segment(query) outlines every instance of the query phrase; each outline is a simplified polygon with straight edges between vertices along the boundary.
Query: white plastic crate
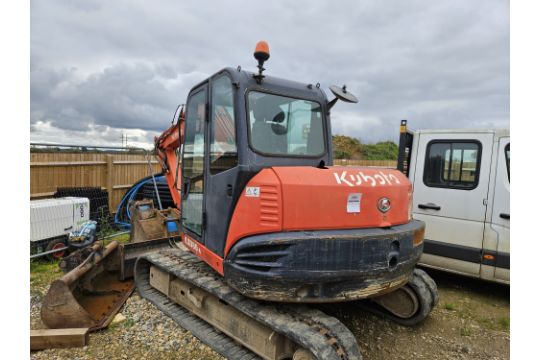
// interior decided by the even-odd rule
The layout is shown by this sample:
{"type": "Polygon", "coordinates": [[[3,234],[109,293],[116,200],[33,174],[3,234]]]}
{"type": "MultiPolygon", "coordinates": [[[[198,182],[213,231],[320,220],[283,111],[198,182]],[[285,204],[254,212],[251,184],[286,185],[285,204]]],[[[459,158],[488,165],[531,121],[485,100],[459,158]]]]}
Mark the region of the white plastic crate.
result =
{"type": "Polygon", "coordinates": [[[70,231],[79,230],[85,222],[89,220],[90,208],[90,203],[88,198],[72,197],[59,198],[36,200],[30,202],[31,229],[30,241],[34,242],[69,234],[70,231]]]}

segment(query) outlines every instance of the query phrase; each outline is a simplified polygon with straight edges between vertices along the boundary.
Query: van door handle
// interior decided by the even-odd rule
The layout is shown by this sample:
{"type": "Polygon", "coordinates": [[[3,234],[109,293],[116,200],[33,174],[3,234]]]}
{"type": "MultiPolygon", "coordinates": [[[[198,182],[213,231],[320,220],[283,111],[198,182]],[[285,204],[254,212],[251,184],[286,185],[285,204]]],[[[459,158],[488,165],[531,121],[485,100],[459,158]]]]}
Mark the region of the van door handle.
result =
{"type": "Polygon", "coordinates": [[[501,218],[505,219],[510,220],[510,214],[506,213],[500,213],[500,218],[501,218]]]}
{"type": "Polygon", "coordinates": [[[432,203],[427,203],[429,204],[418,204],[418,208],[422,209],[426,209],[437,210],[437,211],[441,209],[441,207],[437,205],[432,203]]]}

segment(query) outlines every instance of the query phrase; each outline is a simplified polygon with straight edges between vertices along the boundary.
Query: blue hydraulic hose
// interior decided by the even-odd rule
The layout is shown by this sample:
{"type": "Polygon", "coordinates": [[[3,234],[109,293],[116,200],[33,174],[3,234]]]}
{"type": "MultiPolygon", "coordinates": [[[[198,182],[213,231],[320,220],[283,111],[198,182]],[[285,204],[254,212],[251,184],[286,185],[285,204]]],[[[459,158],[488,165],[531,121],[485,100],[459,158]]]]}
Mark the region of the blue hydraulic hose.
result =
{"type": "MultiPolygon", "coordinates": [[[[130,201],[134,200],[140,188],[144,185],[152,181],[152,177],[147,177],[142,179],[131,187],[126,193],[121,200],[118,206],[114,219],[115,224],[127,229],[131,229],[131,225],[129,222],[121,221],[124,219],[131,219],[131,215],[129,210],[129,206],[130,201]],[[124,211],[121,209],[125,209],[124,211]]],[[[156,181],[162,182],[166,178],[163,176],[156,177],[156,181]]]]}

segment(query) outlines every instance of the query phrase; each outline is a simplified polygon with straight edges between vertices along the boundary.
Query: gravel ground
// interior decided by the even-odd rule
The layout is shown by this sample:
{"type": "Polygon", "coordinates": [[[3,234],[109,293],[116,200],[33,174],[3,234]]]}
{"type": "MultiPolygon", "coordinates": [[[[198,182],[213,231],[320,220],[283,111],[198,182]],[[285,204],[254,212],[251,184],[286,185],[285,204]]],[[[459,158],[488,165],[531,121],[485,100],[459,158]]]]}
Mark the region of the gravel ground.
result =
{"type": "MultiPolygon", "coordinates": [[[[509,359],[509,287],[490,284],[455,276],[429,271],[439,285],[440,302],[425,322],[414,328],[403,327],[359,310],[350,305],[339,305],[327,310],[344,322],[353,332],[357,339],[365,360],[402,359],[509,359]]],[[[224,359],[175,323],[135,292],[120,311],[126,320],[105,330],[89,334],[89,345],[83,348],[65,349],[53,349],[31,352],[31,359],[218,359],[224,359]]],[[[43,284],[35,284],[31,289],[30,325],[32,329],[44,328],[39,316],[41,300],[47,289],[43,284]]]]}
{"type": "MultiPolygon", "coordinates": [[[[122,322],[109,327],[108,329],[90,334],[89,345],[82,348],[62,349],[50,349],[31,353],[31,359],[132,359],[224,359],[162,313],[154,306],[135,293],[128,299],[120,313],[127,318],[122,322]]],[[[38,297],[34,296],[31,300],[31,328],[44,328],[39,318],[40,304],[38,297]]]]}

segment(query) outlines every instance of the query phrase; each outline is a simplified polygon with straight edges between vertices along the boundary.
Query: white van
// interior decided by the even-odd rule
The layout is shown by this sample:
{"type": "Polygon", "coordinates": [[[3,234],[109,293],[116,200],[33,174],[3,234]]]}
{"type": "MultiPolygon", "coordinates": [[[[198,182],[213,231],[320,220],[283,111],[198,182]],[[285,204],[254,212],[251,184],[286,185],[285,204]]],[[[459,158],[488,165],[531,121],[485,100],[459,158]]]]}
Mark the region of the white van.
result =
{"type": "Polygon", "coordinates": [[[413,217],[426,223],[424,253],[419,261],[421,265],[464,275],[507,284],[510,280],[510,137],[509,130],[428,130],[412,131],[407,128],[406,119],[401,122],[398,164],[398,168],[408,176],[413,185],[413,217]]]}

